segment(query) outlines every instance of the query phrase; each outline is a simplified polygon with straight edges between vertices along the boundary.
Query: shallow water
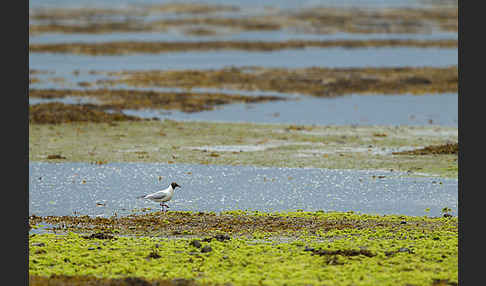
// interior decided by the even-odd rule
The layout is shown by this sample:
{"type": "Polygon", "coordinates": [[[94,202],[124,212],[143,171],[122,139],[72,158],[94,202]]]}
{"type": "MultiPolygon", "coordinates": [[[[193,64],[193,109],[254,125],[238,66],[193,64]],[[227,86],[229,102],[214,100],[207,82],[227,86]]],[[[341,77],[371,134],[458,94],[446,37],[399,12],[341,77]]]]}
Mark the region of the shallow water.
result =
{"type": "MultiPolygon", "coordinates": [[[[110,76],[102,74],[94,75],[90,75],[90,79],[83,75],[75,75],[69,72],[59,73],[61,72],[57,72],[52,75],[36,75],[41,81],[41,82],[29,84],[29,89],[65,89],[67,88],[75,90],[94,90],[103,88],[112,89],[124,89],[146,91],[164,92],[183,93],[188,93],[188,88],[172,87],[136,87],[125,84],[116,84],[115,86],[105,85],[103,83],[95,84],[91,86],[80,86],[79,83],[84,82],[93,82],[107,80],[116,80],[120,78],[116,76],[110,76]],[[65,79],[65,82],[61,85],[55,82],[49,81],[49,79],[54,77],[61,77],[65,79]]],[[[190,93],[220,93],[232,95],[240,95],[252,97],[265,95],[266,96],[278,96],[288,98],[299,98],[305,95],[294,93],[286,93],[273,91],[241,90],[222,88],[213,88],[195,87],[190,89],[190,93]]],[[[36,99],[36,103],[44,101],[42,99],[36,99]]]]}
{"type": "Polygon", "coordinates": [[[199,211],[219,211],[240,209],[245,210],[277,211],[302,209],[308,211],[351,211],[374,214],[394,214],[439,216],[442,208],[449,207],[457,214],[458,194],[458,180],[439,178],[416,178],[404,177],[402,173],[387,171],[335,170],[308,168],[270,168],[246,166],[222,166],[175,164],[127,163],[111,163],[104,165],[99,165],[84,163],[51,163],[29,162],[29,215],[80,215],[105,216],[130,214],[133,209],[149,207],[156,211],[161,207],[156,203],[135,198],[138,196],[165,188],[173,180],[183,187],[176,190],[175,197],[169,202],[170,210],[199,211]],[[105,205],[97,207],[97,203],[105,205]]]}
{"type": "Polygon", "coordinates": [[[67,96],[68,97],[60,98],[29,98],[29,105],[34,105],[44,103],[58,102],[66,104],[96,104],[100,102],[94,98],[85,97],[81,97],[67,96]]]}
{"type": "MultiPolygon", "coordinates": [[[[286,101],[281,101],[245,104],[230,104],[217,107],[213,110],[190,113],[174,110],[156,109],[124,110],[123,113],[144,118],[157,118],[161,120],[168,119],[182,121],[240,122],[289,124],[308,125],[424,125],[431,124],[445,126],[458,126],[458,93],[450,93],[426,95],[358,95],[340,96],[332,98],[319,98],[289,94],[223,91],[232,94],[240,94],[245,96],[268,95],[282,96],[293,99],[286,101]]],[[[96,99],[85,97],[67,97],[50,99],[36,98],[29,98],[29,105],[53,102],[60,102],[68,104],[99,103],[96,99]]]]}
{"type": "Polygon", "coordinates": [[[417,96],[413,95],[354,95],[329,98],[302,97],[298,100],[281,101],[251,104],[230,104],[213,110],[194,113],[186,113],[177,111],[157,110],[125,110],[124,113],[146,118],[156,117],[162,119],[197,121],[237,122],[272,123],[311,125],[425,125],[431,124],[446,126],[458,126],[457,94],[451,93],[428,95],[417,96]]]}
{"type": "Polygon", "coordinates": [[[197,42],[220,41],[253,41],[276,42],[282,42],[292,40],[310,40],[321,41],[344,40],[379,40],[392,39],[403,40],[407,39],[424,40],[435,40],[458,39],[457,33],[447,32],[438,32],[430,34],[360,34],[340,33],[324,35],[312,34],[291,33],[284,31],[249,31],[209,36],[188,36],[175,31],[166,33],[145,32],[139,33],[119,33],[97,34],[70,34],[48,33],[29,37],[29,44],[48,44],[72,42],[91,43],[126,41],[156,42],[160,41],[165,42],[197,42]]]}
{"type": "Polygon", "coordinates": [[[360,67],[419,67],[423,66],[442,67],[457,65],[458,61],[458,49],[426,48],[397,47],[393,48],[371,48],[355,49],[333,48],[312,48],[293,50],[285,50],[270,52],[255,52],[227,50],[222,51],[189,52],[150,54],[137,54],[109,56],[93,56],[69,54],[43,53],[29,53],[29,69],[52,70],[63,72],[71,72],[77,69],[107,71],[136,70],[201,69],[218,69],[228,67],[239,67],[252,66],[290,68],[321,67],[337,68],[360,67]]]}

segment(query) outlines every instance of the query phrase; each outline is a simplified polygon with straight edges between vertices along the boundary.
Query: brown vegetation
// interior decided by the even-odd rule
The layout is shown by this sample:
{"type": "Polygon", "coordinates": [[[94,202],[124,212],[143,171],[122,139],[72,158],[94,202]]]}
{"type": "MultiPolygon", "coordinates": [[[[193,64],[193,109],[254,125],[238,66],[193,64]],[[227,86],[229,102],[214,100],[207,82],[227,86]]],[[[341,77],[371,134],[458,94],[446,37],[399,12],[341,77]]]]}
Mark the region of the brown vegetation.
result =
{"type": "Polygon", "coordinates": [[[30,25],[30,33],[60,32],[65,33],[106,33],[116,31],[164,31],[168,28],[182,28],[195,25],[229,29],[236,31],[249,30],[287,30],[295,32],[326,34],[341,32],[350,33],[428,33],[438,30],[458,32],[458,8],[437,6],[433,8],[397,8],[375,9],[353,8],[322,8],[316,7],[294,11],[259,15],[244,15],[232,18],[214,17],[210,13],[219,12],[239,12],[239,7],[219,5],[190,5],[178,3],[172,3],[160,6],[157,5],[114,10],[106,9],[58,9],[33,11],[31,15],[32,19],[47,21],[47,23],[30,25]],[[160,12],[194,14],[199,17],[187,17],[172,19],[156,19],[150,22],[143,21],[138,18],[160,12]],[[78,20],[78,24],[70,24],[60,23],[59,20],[72,20],[78,20]],[[109,18],[117,15],[125,17],[125,21],[117,20],[109,18]]]}
{"type": "Polygon", "coordinates": [[[395,152],[392,154],[399,155],[431,155],[452,154],[458,154],[459,150],[459,148],[458,143],[450,143],[446,144],[440,145],[427,146],[427,147],[409,151],[395,152]]]}
{"type": "MultiPolygon", "coordinates": [[[[331,47],[356,48],[371,47],[391,47],[404,46],[424,48],[430,47],[451,48],[457,48],[458,40],[438,40],[434,41],[412,40],[395,40],[347,40],[325,41],[312,41],[294,40],[283,42],[218,41],[208,42],[134,42],[130,41],[124,42],[92,43],[67,43],[45,44],[29,44],[29,52],[69,53],[93,55],[114,55],[134,53],[159,53],[172,52],[195,51],[225,50],[266,51],[272,51],[286,49],[300,49],[312,47],[326,48],[331,47]]],[[[198,29],[194,30],[189,30],[190,33],[207,34],[212,32],[205,29],[198,29]]]]}
{"type": "Polygon", "coordinates": [[[74,122],[106,122],[123,121],[127,120],[136,121],[140,120],[138,117],[130,116],[120,113],[107,113],[98,106],[90,104],[80,105],[69,105],[61,103],[47,103],[45,104],[29,105],[29,123],[44,124],[56,124],[74,122]]]}
{"type": "Polygon", "coordinates": [[[215,106],[233,103],[252,103],[270,101],[283,100],[286,98],[274,96],[254,96],[232,95],[220,93],[201,93],[183,92],[179,93],[120,89],[115,90],[109,89],[77,90],[65,89],[31,89],[28,96],[40,98],[62,98],[68,96],[94,97],[101,102],[96,108],[119,110],[124,109],[141,109],[145,108],[175,110],[180,110],[184,112],[196,112],[213,109],[215,106]]]}
{"type": "Polygon", "coordinates": [[[289,69],[273,68],[228,68],[217,70],[147,71],[140,71],[116,73],[120,79],[104,83],[113,85],[120,84],[143,87],[180,87],[185,88],[202,87],[270,91],[289,93],[297,93],[318,96],[336,96],[354,93],[363,94],[377,93],[382,94],[399,94],[410,93],[415,94],[457,92],[458,84],[458,71],[457,66],[443,68],[424,67],[414,68],[409,67],[399,68],[316,68],[289,69]]]}
{"type": "Polygon", "coordinates": [[[154,282],[138,277],[110,278],[102,278],[91,276],[80,276],[58,275],[53,275],[48,277],[33,275],[29,275],[29,285],[34,286],[62,286],[66,285],[73,286],[114,286],[148,286],[152,285],[167,286],[190,286],[201,285],[193,280],[187,279],[158,280],[154,282]]]}
{"type": "MultiPolygon", "coordinates": [[[[204,212],[189,212],[170,211],[166,212],[155,212],[118,217],[114,216],[108,218],[84,216],[37,216],[33,215],[29,217],[29,225],[35,225],[41,223],[46,223],[54,225],[53,230],[58,231],[92,232],[117,231],[124,234],[155,235],[182,235],[187,234],[208,236],[206,235],[225,233],[231,235],[250,235],[256,232],[264,232],[276,234],[288,234],[305,230],[312,232],[317,230],[322,231],[341,229],[373,229],[377,227],[407,227],[399,218],[387,221],[376,219],[361,220],[357,218],[353,219],[325,218],[317,216],[302,217],[273,215],[251,216],[243,214],[219,214],[204,212]]],[[[426,229],[433,229],[442,223],[438,221],[435,223],[421,221],[420,226],[426,229]]],[[[414,227],[419,226],[419,222],[415,222],[414,227]]]]}

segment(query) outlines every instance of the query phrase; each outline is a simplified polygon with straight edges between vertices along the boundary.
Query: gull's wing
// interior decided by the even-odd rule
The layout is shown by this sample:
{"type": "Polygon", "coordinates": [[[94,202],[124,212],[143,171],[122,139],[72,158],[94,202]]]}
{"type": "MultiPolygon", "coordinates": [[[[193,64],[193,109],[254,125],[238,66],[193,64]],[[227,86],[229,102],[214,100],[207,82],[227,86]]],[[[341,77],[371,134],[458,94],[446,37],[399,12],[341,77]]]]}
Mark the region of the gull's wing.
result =
{"type": "Polygon", "coordinates": [[[167,193],[163,191],[161,191],[151,194],[145,196],[144,198],[149,199],[162,199],[168,196],[168,193],[167,193]]]}

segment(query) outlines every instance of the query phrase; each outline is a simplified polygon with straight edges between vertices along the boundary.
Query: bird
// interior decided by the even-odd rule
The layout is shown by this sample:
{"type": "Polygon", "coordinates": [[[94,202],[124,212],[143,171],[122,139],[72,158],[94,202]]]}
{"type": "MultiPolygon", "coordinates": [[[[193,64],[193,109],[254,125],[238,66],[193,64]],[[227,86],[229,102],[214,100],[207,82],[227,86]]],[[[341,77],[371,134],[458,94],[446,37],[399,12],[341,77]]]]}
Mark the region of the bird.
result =
{"type": "Polygon", "coordinates": [[[173,196],[175,188],[177,187],[181,188],[182,187],[175,182],[172,182],[166,189],[155,192],[155,193],[143,195],[138,197],[139,198],[148,199],[156,202],[160,202],[160,205],[164,211],[164,207],[169,208],[169,206],[164,203],[170,201],[173,196]]]}

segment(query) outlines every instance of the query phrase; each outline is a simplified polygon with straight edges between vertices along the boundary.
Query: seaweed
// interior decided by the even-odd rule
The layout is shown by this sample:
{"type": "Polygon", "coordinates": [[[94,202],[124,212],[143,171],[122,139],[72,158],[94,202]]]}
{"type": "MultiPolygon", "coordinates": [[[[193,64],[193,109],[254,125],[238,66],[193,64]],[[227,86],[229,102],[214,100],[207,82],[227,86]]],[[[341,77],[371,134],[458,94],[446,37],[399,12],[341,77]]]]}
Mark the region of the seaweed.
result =
{"type": "MultiPolygon", "coordinates": [[[[356,48],[387,47],[411,47],[428,48],[432,47],[447,48],[457,48],[458,44],[458,40],[399,40],[395,39],[375,40],[336,40],[324,41],[302,40],[294,40],[273,42],[267,41],[218,41],[196,42],[132,42],[82,43],[29,44],[29,52],[46,53],[67,53],[93,55],[119,55],[135,53],[161,53],[191,51],[232,50],[257,51],[274,51],[286,49],[302,49],[312,47],[327,48],[331,47],[356,48]]],[[[193,28],[184,32],[188,33],[202,35],[214,34],[214,31],[201,28],[193,28]]],[[[92,27],[99,32],[104,28],[92,27]]]]}
{"type": "Polygon", "coordinates": [[[422,148],[417,149],[408,151],[394,152],[392,153],[395,155],[433,155],[454,154],[458,154],[459,152],[459,144],[457,143],[446,143],[448,144],[437,145],[433,145],[422,148]]]}

